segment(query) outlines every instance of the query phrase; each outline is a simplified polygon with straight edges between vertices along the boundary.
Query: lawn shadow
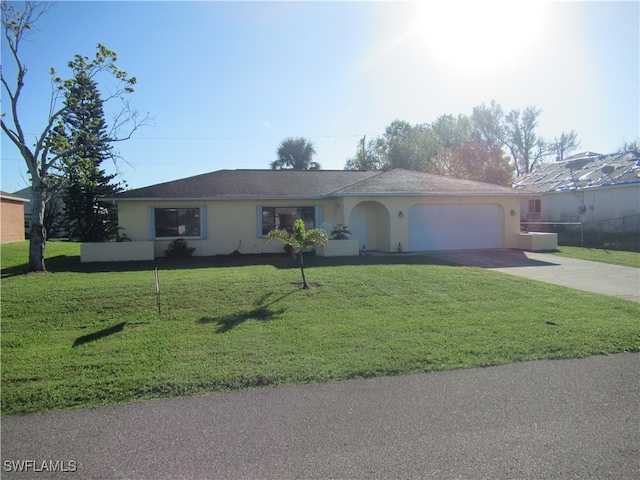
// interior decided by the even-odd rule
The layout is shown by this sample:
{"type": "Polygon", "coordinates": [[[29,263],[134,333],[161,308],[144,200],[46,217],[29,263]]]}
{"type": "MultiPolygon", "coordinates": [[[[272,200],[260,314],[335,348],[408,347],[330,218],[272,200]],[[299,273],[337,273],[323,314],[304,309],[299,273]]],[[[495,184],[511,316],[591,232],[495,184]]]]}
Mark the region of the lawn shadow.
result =
{"type": "Polygon", "coordinates": [[[90,334],[79,337],[74,341],[73,347],[76,347],[111,335],[122,331],[127,323],[126,321],[121,323],[113,326],[90,334]]]}
{"type": "MultiPolygon", "coordinates": [[[[160,270],[188,270],[216,268],[256,266],[271,266],[281,270],[300,268],[299,260],[291,255],[274,253],[267,254],[218,255],[180,259],[157,258],[153,260],[134,261],[82,263],[79,255],[47,257],[45,263],[48,273],[66,272],[81,273],[152,271],[156,268],[160,270]]],[[[444,265],[451,264],[444,260],[426,255],[421,253],[416,255],[408,254],[387,254],[346,257],[327,257],[305,254],[305,267],[312,268],[324,267],[396,264],[444,265]]],[[[28,274],[28,264],[25,260],[23,264],[2,268],[0,276],[4,278],[28,274]]]]}
{"type": "Polygon", "coordinates": [[[216,333],[224,333],[234,328],[247,320],[268,321],[273,319],[285,312],[285,308],[275,309],[269,308],[284,298],[293,294],[299,290],[295,290],[269,301],[269,298],[274,294],[270,293],[264,294],[256,303],[256,307],[250,310],[216,317],[203,317],[196,322],[202,324],[210,324],[214,323],[218,325],[216,333]]]}
{"type": "Polygon", "coordinates": [[[514,249],[486,249],[482,250],[465,250],[443,251],[431,252],[425,253],[431,257],[439,259],[451,265],[467,266],[485,268],[533,267],[552,266],[557,264],[528,257],[525,251],[514,249]]]}

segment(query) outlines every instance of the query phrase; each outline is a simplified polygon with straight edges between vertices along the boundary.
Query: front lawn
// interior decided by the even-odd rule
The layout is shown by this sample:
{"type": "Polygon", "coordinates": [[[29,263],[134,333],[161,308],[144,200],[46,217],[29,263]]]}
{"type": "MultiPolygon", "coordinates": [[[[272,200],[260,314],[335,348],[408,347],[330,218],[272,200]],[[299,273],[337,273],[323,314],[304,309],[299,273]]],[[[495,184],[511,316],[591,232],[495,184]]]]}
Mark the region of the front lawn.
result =
{"type": "Polygon", "coordinates": [[[594,261],[618,265],[640,268],[640,253],[636,252],[593,248],[568,246],[559,246],[557,252],[550,252],[557,255],[585,260],[594,261]]]}
{"type": "Polygon", "coordinates": [[[442,265],[432,258],[415,256],[337,258],[307,257],[309,290],[299,290],[300,274],[297,262],[290,258],[227,257],[118,264],[79,264],[79,244],[51,241],[47,246],[49,274],[21,274],[27,251],[25,243],[2,246],[2,329],[1,346],[3,415],[249,388],[491,365],[543,358],[568,358],[597,354],[640,350],[639,307],[637,303],[540,283],[477,268],[442,265]],[[159,270],[161,311],[157,310],[154,267],[159,270]]]}

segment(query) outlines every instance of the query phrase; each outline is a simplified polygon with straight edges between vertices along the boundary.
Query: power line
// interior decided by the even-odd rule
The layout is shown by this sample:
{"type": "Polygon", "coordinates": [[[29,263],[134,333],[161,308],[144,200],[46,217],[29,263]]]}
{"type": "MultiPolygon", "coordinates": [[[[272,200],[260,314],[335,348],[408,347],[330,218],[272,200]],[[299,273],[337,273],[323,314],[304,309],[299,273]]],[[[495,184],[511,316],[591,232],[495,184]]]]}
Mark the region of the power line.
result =
{"type": "MultiPolygon", "coordinates": [[[[282,136],[276,137],[151,137],[133,136],[128,140],[168,140],[177,141],[181,140],[188,141],[194,141],[198,140],[205,141],[236,141],[259,140],[283,140],[282,136]]],[[[342,134],[340,135],[301,135],[302,137],[312,139],[335,138],[361,138],[363,134],[342,134]]],[[[35,134],[27,133],[25,135],[33,135],[35,134]]]]}

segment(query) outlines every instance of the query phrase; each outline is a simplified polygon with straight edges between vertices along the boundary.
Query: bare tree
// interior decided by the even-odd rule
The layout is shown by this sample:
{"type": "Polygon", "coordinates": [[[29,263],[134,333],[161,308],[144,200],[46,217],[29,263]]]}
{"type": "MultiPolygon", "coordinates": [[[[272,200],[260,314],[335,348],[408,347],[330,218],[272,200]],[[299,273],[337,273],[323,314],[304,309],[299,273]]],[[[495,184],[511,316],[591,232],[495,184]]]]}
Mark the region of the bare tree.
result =
{"type": "MultiPolygon", "coordinates": [[[[20,55],[20,45],[26,36],[33,32],[33,26],[49,8],[50,3],[25,1],[22,10],[18,10],[4,0],[1,5],[3,33],[9,50],[17,68],[15,83],[11,84],[2,71],[0,79],[8,98],[9,114],[2,113],[1,124],[2,129],[19,150],[27,166],[31,178],[32,208],[32,224],[30,234],[29,263],[29,271],[45,271],[44,252],[47,234],[44,224],[45,203],[49,173],[66,156],[73,154],[73,146],[60,144],[53,133],[69,106],[60,104],[60,100],[75,84],[74,78],[64,80],[57,76],[55,70],[51,68],[52,82],[52,91],[49,111],[41,132],[37,135],[33,144],[27,140],[20,119],[20,96],[23,90],[27,68],[20,55]]],[[[128,139],[135,130],[149,121],[148,116],[140,120],[138,114],[124,98],[126,93],[132,93],[137,79],[116,66],[116,54],[103,45],[98,44],[95,57],[91,59],[77,55],[73,61],[69,63],[69,68],[82,62],[91,79],[102,73],[110,74],[117,82],[117,86],[105,101],[113,99],[123,100],[123,107],[117,115],[111,128],[111,141],[115,142],[128,139]]]]}
{"type": "Polygon", "coordinates": [[[566,154],[570,153],[574,151],[580,147],[580,142],[578,139],[577,133],[572,129],[569,133],[562,132],[560,136],[555,138],[552,143],[552,150],[556,155],[556,161],[560,161],[564,160],[566,154]]]}
{"type": "Polygon", "coordinates": [[[551,154],[553,150],[551,144],[538,135],[536,131],[538,124],[538,118],[542,110],[533,106],[528,106],[522,112],[518,109],[514,109],[507,114],[505,118],[505,123],[506,133],[505,142],[513,158],[517,176],[525,175],[533,171],[545,157],[551,154]]]}
{"type": "Polygon", "coordinates": [[[623,144],[617,149],[617,153],[622,153],[631,152],[640,153],[640,137],[639,137],[634,140],[631,141],[623,140],[623,144]]]}

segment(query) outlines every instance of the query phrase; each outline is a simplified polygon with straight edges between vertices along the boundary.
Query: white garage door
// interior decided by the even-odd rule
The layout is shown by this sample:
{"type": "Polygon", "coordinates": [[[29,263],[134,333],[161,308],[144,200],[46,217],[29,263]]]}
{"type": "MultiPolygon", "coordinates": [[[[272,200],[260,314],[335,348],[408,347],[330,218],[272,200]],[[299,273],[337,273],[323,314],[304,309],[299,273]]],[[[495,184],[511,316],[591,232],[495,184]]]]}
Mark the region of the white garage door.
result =
{"type": "Polygon", "coordinates": [[[502,209],[497,205],[415,205],[409,209],[409,251],[416,251],[502,248],[502,209]]]}

